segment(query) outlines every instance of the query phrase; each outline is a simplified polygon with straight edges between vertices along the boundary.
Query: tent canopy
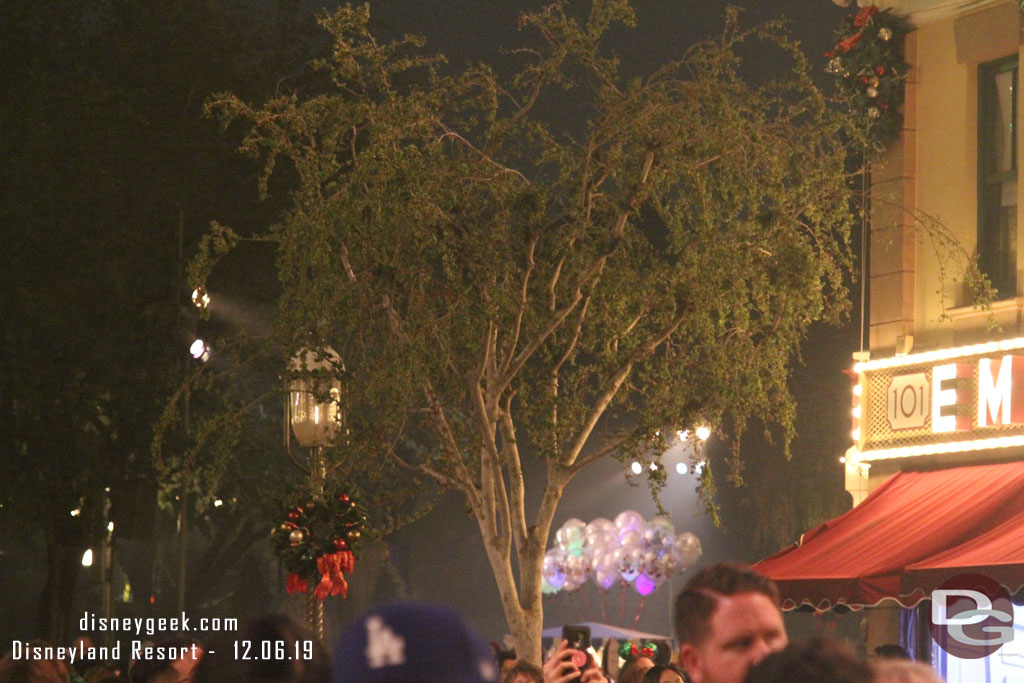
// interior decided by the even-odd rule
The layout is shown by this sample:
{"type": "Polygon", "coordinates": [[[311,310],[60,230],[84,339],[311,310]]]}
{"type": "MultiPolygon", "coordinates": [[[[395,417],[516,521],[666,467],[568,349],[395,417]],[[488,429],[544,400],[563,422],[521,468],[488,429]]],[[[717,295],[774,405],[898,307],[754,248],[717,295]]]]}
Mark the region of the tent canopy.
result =
{"type": "Polygon", "coordinates": [[[926,471],[897,473],[881,484],[857,506],[846,513],[806,532],[798,543],[758,563],[753,567],[776,581],[782,594],[784,610],[808,604],[821,611],[840,605],[856,608],[875,605],[886,599],[894,599],[906,607],[914,606],[950,576],[973,571],[992,577],[1015,593],[1024,583],[1024,461],[926,471]]]}
{"type": "MultiPolygon", "coordinates": [[[[671,637],[632,630],[597,622],[582,622],[578,625],[589,626],[592,639],[601,639],[614,638],[621,641],[662,640],[671,642],[671,637]]],[[[542,631],[542,638],[560,638],[562,634],[562,626],[548,627],[542,631]]]]}

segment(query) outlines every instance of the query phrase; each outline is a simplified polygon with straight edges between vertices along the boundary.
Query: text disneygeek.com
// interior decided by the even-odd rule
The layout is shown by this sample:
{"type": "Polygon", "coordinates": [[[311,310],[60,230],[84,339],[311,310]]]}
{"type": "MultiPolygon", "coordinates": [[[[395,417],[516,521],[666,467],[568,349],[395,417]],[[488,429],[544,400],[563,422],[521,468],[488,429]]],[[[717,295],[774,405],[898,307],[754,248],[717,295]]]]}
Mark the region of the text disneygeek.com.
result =
{"type": "Polygon", "coordinates": [[[110,618],[100,617],[86,611],[78,623],[79,632],[88,633],[99,633],[103,632],[138,636],[138,639],[120,641],[108,646],[87,645],[81,640],[70,646],[56,646],[34,642],[13,641],[10,653],[13,660],[62,660],[72,663],[80,661],[119,661],[125,653],[131,660],[174,660],[186,658],[198,659],[202,654],[202,646],[195,644],[167,646],[142,638],[185,633],[208,633],[238,630],[238,619],[211,617],[191,619],[184,613],[174,617],[120,617],[110,618]]]}

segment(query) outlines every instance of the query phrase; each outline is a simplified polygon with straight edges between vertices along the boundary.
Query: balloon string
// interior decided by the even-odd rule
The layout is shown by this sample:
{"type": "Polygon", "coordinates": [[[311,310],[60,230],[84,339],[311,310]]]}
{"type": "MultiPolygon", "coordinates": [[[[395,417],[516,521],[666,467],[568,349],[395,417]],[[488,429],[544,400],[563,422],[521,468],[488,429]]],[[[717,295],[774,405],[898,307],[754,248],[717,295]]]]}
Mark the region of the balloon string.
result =
{"type": "Polygon", "coordinates": [[[625,581],[620,581],[620,598],[619,621],[619,625],[623,626],[625,622],[625,593],[626,585],[625,581]]]}
{"type": "Polygon", "coordinates": [[[633,620],[633,624],[634,630],[639,622],[642,611],[644,607],[644,597],[641,597],[639,601],[638,606],[633,620]]]}
{"type": "Polygon", "coordinates": [[[601,589],[602,603],[602,618],[606,623],[608,620],[608,593],[607,589],[601,589]]]}

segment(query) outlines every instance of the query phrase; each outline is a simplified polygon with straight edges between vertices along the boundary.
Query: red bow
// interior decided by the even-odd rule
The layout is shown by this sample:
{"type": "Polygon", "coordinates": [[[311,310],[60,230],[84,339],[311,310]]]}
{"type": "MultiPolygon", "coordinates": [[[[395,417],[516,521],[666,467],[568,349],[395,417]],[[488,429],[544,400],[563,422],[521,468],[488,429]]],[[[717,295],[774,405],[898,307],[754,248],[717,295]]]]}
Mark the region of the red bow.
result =
{"type": "Polygon", "coordinates": [[[292,572],[286,578],[286,589],[289,595],[298,592],[306,592],[308,589],[307,581],[296,573],[292,572]]]}
{"type": "Polygon", "coordinates": [[[325,554],[317,559],[317,569],[321,576],[321,580],[314,590],[314,594],[317,599],[323,601],[328,595],[340,595],[346,598],[348,586],[342,572],[351,572],[354,566],[354,554],[350,551],[340,551],[332,554],[325,554]]]}
{"type": "Polygon", "coordinates": [[[863,37],[863,32],[859,32],[839,42],[836,47],[839,52],[848,53],[863,37]]]}
{"type": "Polygon", "coordinates": [[[878,11],[877,6],[870,6],[861,8],[855,18],[853,23],[855,27],[862,27],[866,25],[871,17],[875,15],[878,11]]]}

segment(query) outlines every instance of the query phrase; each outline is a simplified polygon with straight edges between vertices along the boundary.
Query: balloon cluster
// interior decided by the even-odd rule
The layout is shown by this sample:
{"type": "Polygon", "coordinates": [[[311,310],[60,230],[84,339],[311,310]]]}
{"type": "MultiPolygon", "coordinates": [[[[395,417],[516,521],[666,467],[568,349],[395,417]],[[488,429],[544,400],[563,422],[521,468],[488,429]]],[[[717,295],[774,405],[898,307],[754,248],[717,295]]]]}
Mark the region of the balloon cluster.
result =
{"type": "Polygon", "coordinates": [[[606,590],[618,581],[632,584],[639,594],[645,596],[653,592],[664,579],[693,565],[701,556],[701,545],[696,536],[690,532],[676,533],[672,522],[667,516],[657,516],[646,522],[637,511],[627,510],[619,514],[614,521],[599,517],[588,524],[576,518],[568,519],[555,534],[556,545],[545,553],[542,571],[542,590],[546,594],[579,589],[590,577],[601,590],[606,590]]]}

